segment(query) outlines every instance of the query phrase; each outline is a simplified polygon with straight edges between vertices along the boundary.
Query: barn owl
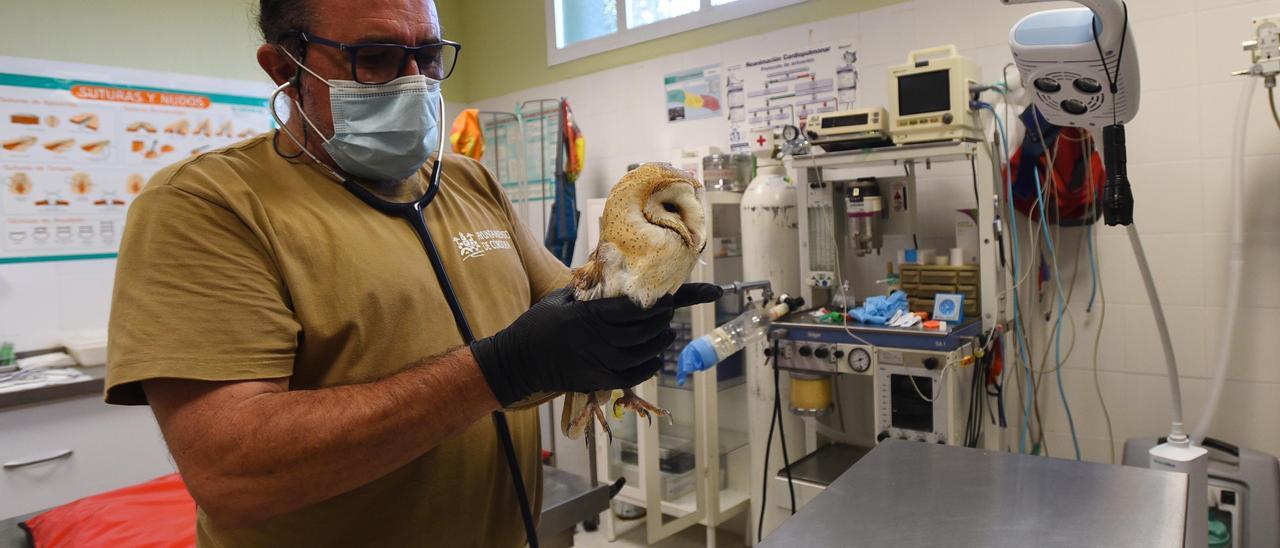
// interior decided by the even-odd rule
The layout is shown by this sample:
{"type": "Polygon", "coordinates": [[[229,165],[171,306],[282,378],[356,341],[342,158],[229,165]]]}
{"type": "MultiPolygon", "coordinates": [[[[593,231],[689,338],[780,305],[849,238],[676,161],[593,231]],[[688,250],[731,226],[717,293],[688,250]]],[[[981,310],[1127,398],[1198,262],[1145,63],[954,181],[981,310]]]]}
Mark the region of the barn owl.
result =
{"type": "MultiPolygon", "coordinates": [[[[611,190],[603,212],[599,242],[586,264],[574,270],[571,284],[578,300],[588,300],[625,296],[639,306],[649,308],[660,298],[677,290],[690,274],[706,244],[702,199],[703,185],[683,172],[664,166],[651,164],[642,166],[626,174],[611,190]]],[[[563,432],[571,439],[580,438],[594,417],[606,432],[610,430],[600,407],[609,400],[610,390],[590,393],[567,394],[561,424],[563,432]]],[[[669,417],[669,412],[640,399],[628,387],[614,404],[615,411],[625,408],[651,420],[651,413],[669,417]]]]}

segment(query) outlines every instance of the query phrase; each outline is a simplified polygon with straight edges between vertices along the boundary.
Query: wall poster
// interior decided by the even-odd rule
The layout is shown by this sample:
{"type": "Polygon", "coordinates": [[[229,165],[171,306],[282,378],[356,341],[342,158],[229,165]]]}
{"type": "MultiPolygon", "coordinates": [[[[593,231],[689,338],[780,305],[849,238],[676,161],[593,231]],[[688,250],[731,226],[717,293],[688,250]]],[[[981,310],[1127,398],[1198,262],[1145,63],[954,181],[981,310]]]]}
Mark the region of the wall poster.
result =
{"type": "Polygon", "coordinates": [[[236,142],[271,129],[273,125],[266,106],[271,87],[266,83],[237,81],[100,66],[0,57],[0,263],[110,258],[116,255],[128,206],[156,170],[191,156],[236,142]]]}
{"type": "Polygon", "coordinates": [[[709,65],[693,69],[668,74],[664,75],[664,86],[667,121],[672,122],[682,120],[697,120],[721,116],[721,69],[719,65],[709,65]]]}
{"type": "Polygon", "coordinates": [[[851,43],[838,44],[822,44],[734,62],[726,63],[726,90],[731,150],[746,153],[751,130],[769,127],[777,129],[784,125],[794,125],[803,129],[809,114],[831,112],[852,107],[857,101],[858,74],[856,47],[851,43]]]}

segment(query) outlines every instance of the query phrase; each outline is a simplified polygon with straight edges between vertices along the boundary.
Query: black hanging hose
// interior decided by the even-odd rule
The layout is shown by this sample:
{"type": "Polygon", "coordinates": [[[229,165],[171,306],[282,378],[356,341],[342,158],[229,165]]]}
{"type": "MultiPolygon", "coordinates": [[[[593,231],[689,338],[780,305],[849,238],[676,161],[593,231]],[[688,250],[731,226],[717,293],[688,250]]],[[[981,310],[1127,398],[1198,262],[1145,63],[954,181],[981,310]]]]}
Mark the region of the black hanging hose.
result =
{"type": "MultiPolygon", "coordinates": [[[[529,546],[535,548],[539,546],[536,528],[530,504],[505,414],[501,411],[494,411],[491,416],[503,447],[516,495],[529,546]]],[[[458,329],[463,336],[465,343],[469,344],[474,341],[474,336],[444,268],[443,263],[434,244],[424,218],[419,210],[411,222],[423,243],[434,271],[454,317],[458,329]]]]}
{"type": "Polygon", "coordinates": [[[774,401],[769,430],[766,440],[762,478],[762,488],[761,505],[757,525],[757,542],[760,542],[763,536],[763,521],[768,502],[768,485],[770,477],[769,463],[775,427],[777,427],[782,445],[784,464],[788,479],[788,485],[790,493],[791,512],[793,516],[796,511],[794,484],[791,476],[790,463],[786,448],[785,435],[783,431],[782,422],[780,388],[780,371],[777,366],[776,359],[779,353],[778,343],[774,340],[773,351],[766,359],[765,366],[769,368],[771,361],[774,374],[774,401]]]}
{"type": "MultiPolygon", "coordinates": [[[[774,432],[778,419],[776,412],[771,412],[771,417],[769,431],[766,440],[766,445],[764,455],[764,462],[762,468],[762,490],[761,503],[757,525],[757,542],[762,541],[763,520],[768,503],[769,463],[774,432]]],[[[773,353],[766,358],[765,366],[768,367],[770,363],[778,353],[778,346],[775,340],[773,353]]]]}
{"type": "Polygon", "coordinates": [[[781,402],[780,383],[780,371],[775,361],[774,366],[774,379],[775,383],[774,387],[775,395],[774,411],[778,424],[778,430],[783,459],[784,467],[787,476],[790,499],[790,511],[793,516],[797,510],[794,486],[791,470],[791,465],[786,444],[786,437],[785,433],[781,402]]]}
{"type": "MultiPolygon", "coordinates": [[[[467,345],[474,341],[474,335],[465,316],[426,223],[423,211],[434,198],[439,188],[438,183],[440,164],[437,160],[431,175],[432,183],[422,198],[415,202],[395,203],[382,200],[353,181],[344,181],[344,188],[375,209],[385,213],[398,216],[408,221],[418,236],[428,256],[429,261],[451,311],[456,327],[467,345]]],[[[494,411],[491,416],[498,437],[501,441],[513,484],[528,543],[531,548],[538,548],[539,544],[531,507],[505,414],[501,411],[494,411]]]]}

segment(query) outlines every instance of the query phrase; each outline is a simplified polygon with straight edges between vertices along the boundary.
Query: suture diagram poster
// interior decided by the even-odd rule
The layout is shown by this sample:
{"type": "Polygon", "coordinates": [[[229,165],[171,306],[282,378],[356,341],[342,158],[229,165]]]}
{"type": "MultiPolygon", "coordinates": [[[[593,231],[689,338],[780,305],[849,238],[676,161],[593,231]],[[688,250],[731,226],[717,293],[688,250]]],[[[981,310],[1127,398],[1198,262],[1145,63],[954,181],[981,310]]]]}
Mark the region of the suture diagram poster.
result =
{"type": "Polygon", "coordinates": [[[270,84],[59,62],[0,57],[0,263],[106,258],[115,257],[129,205],[157,170],[186,158],[241,141],[270,129],[273,124],[267,109],[270,84]]]}

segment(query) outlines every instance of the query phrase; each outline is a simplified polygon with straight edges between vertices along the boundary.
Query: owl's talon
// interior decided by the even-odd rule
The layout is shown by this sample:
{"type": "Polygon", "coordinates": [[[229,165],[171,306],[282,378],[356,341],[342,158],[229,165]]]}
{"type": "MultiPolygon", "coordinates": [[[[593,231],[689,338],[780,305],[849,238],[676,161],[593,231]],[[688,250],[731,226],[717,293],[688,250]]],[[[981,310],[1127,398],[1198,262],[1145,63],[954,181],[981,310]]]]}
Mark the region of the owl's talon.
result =
{"type": "Polygon", "coordinates": [[[592,413],[597,423],[600,425],[607,436],[608,443],[612,444],[612,431],[608,424],[605,416],[599,405],[592,405],[591,408],[593,411],[592,413]]]}
{"type": "Polygon", "coordinates": [[[629,390],[624,390],[624,394],[614,401],[615,413],[618,408],[631,410],[641,417],[647,419],[649,425],[652,426],[654,414],[666,417],[669,424],[673,424],[670,412],[665,409],[654,405],[644,400],[629,390]]]}

